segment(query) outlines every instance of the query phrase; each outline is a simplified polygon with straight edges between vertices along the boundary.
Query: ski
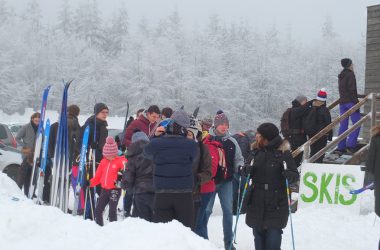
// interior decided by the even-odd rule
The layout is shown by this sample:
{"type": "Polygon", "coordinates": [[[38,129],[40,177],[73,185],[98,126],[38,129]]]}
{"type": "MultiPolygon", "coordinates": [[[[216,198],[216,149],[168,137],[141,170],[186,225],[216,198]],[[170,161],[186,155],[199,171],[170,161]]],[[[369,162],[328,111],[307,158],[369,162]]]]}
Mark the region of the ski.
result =
{"type": "Polygon", "coordinates": [[[37,174],[37,170],[38,166],[37,162],[37,158],[40,158],[42,143],[42,137],[44,121],[48,96],[51,86],[49,85],[45,90],[44,88],[40,114],[40,119],[36,135],[35,145],[33,159],[33,165],[29,191],[28,198],[32,199],[34,195],[36,186],[37,174]]]}
{"type": "Polygon", "coordinates": [[[68,206],[69,182],[69,162],[68,139],[67,116],[67,108],[68,90],[72,81],[72,80],[64,84],[64,89],[63,94],[61,110],[56,138],[56,142],[55,149],[53,165],[52,177],[51,196],[51,205],[60,208],[63,212],[67,213],[68,206]]]}
{"type": "Polygon", "coordinates": [[[193,116],[194,119],[196,119],[198,115],[200,107],[197,107],[194,111],[192,116],[193,116]]]}
{"type": "Polygon", "coordinates": [[[38,174],[37,185],[36,183],[38,193],[37,196],[37,203],[39,204],[43,204],[43,192],[45,176],[45,173],[47,161],[48,147],[49,143],[50,131],[50,121],[51,120],[47,119],[44,132],[43,145],[42,150],[42,154],[40,162],[39,175],[38,174]]]}
{"type": "Polygon", "coordinates": [[[372,189],[374,186],[374,182],[372,182],[366,185],[361,188],[354,190],[350,190],[350,192],[348,193],[353,194],[359,194],[369,189],[372,189]]]}
{"type": "Polygon", "coordinates": [[[89,127],[88,125],[85,129],[82,141],[82,143],[80,155],[80,160],[78,168],[78,172],[76,180],[75,192],[74,194],[75,198],[73,212],[72,214],[75,215],[73,216],[77,215],[79,201],[80,199],[80,192],[81,188],[83,185],[85,169],[84,169],[86,162],[86,158],[87,150],[89,135],[89,127]]]}

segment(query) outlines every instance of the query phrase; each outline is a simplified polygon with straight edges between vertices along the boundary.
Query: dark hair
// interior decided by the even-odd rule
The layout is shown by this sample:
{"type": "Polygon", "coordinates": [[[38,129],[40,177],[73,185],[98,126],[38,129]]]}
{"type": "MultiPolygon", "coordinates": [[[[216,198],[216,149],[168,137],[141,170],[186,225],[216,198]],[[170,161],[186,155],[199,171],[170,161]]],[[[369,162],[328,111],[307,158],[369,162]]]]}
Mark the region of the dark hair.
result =
{"type": "Polygon", "coordinates": [[[40,118],[40,113],[39,112],[35,112],[34,115],[33,113],[30,119],[33,120],[35,118],[40,118]]]}
{"type": "Polygon", "coordinates": [[[69,114],[76,117],[78,116],[80,112],[80,108],[77,105],[73,104],[74,105],[70,105],[67,109],[68,114],[69,114]]]}
{"type": "Polygon", "coordinates": [[[187,134],[187,130],[185,128],[174,122],[173,122],[167,130],[167,133],[175,135],[181,135],[186,136],[187,134]]]}
{"type": "Polygon", "coordinates": [[[153,113],[160,114],[160,110],[158,106],[156,105],[152,105],[148,108],[147,112],[149,113],[153,113]]]}
{"type": "Polygon", "coordinates": [[[137,111],[136,115],[139,115],[137,114],[141,113],[146,109],[142,108],[141,108],[137,111]]]}
{"type": "Polygon", "coordinates": [[[173,112],[173,111],[170,107],[166,107],[162,109],[162,116],[163,114],[166,118],[170,118],[172,116],[173,112]]]}

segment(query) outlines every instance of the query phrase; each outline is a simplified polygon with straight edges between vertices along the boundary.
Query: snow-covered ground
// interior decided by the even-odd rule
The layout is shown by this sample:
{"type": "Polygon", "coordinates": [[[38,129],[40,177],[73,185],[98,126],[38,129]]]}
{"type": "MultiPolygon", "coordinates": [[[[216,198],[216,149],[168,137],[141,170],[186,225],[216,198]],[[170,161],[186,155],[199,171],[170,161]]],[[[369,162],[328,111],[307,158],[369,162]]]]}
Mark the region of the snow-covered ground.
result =
{"type": "MultiPolygon", "coordinates": [[[[110,249],[114,250],[121,249],[219,249],[223,248],[222,212],[218,200],[215,204],[214,211],[209,223],[209,233],[210,241],[204,240],[196,235],[176,221],[165,224],[159,224],[149,223],[139,219],[130,218],[116,223],[108,223],[103,229],[91,221],[85,221],[80,217],[64,214],[58,209],[46,206],[37,206],[25,197],[14,182],[0,172],[0,249],[27,249],[31,250],[52,249],[110,249]],[[12,200],[15,196],[19,201],[12,200]]],[[[362,194],[362,210],[361,215],[346,211],[316,208],[299,209],[293,216],[296,250],[328,249],[335,250],[366,250],[377,249],[377,245],[380,238],[380,218],[376,218],[373,208],[374,204],[373,191],[367,191],[362,194]]],[[[254,249],[254,240],[250,228],[245,225],[245,215],[239,219],[237,242],[237,250],[254,249]]],[[[7,115],[0,110],[0,123],[27,123],[33,111],[28,108],[23,116],[19,114],[7,115]]],[[[292,249],[290,225],[284,231],[282,249],[292,249]]],[[[122,129],[125,117],[110,117],[108,121],[110,128],[122,129]]],[[[47,115],[54,123],[58,118],[58,112],[48,110],[47,115]]],[[[79,116],[79,120],[82,125],[89,115],[79,116]]]]}
{"type": "MultiPolygon", "coordinates": [[[[220,207],[217,203],[209,223],[209,231],[210,241],[204,240],[196,235],[176,221],[165,224],[148,223],[143,220],[132,218],[108,224],[101,228],[91,221],[85,221],[80,217],[74,217],[68,214],[63,214],[59,209],[47,206],[40,206],[36,205],[25,197],[14,182],[5,175],[0,172],[0,235],[1,249],[13,250],[26,248],[31,250],[52,249],[111,249],[115,250],[122,249],[176,249],[219,249],[223,247],[222,219],[220,207]]],[[[375,216],[373,212],[373,192],[365,193],[364,215],[360,215],[336,210],[308,208],[298,210],[293,216],[296,248],[308,250],[318,249],[347,250],[377,249],[378,241],[380,237],[380,218],[375,221],[375,216]]],[[[237,249],[254,249],[253,238],[251,231],[244,223],[245,216],[242,216],[238,226],[237,249]]],[[[289,225],[284,231],[282,249],[292,249],[289,225]]]]}

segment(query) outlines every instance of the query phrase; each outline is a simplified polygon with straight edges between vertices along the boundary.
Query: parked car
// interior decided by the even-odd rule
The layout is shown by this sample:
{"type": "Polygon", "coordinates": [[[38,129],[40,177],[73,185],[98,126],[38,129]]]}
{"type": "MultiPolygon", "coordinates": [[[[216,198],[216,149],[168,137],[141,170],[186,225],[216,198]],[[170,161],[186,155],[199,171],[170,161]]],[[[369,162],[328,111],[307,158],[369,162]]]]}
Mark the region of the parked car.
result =
{"type": "Polygon", "coordinates": [[[6,145],[2,143],[0,143],[0,172],[2,172],[6,174],[17,183],[18,175],[21,166],[22,160],[21,152],[14,148],[6,145]]]}
{"type": "Polygon", "coordinates": [[[10,123],[12,124],[8,124],[8,128],[9,128],[14,137],[16,137],[17,134],[20,129],[22,128],[24,124],[14,123],[10,123]]]}
{"type": "Polygon", "coordinates": [[[10,146],[14,148],[17,148],[17,143],[15,138],[11,132],[11,131],[8,126],[8,125],[0,123],[0,143],[2,143],[5,145],[10,146]]]}

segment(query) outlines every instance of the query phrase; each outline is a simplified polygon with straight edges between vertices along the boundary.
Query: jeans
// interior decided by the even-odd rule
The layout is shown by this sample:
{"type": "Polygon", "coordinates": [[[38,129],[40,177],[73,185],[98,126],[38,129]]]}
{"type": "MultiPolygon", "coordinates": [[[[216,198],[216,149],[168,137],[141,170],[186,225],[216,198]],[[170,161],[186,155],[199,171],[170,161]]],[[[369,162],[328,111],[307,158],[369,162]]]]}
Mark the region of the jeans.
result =
{"type": "Polygon", "coordinates": [[[208,219],[206,215],[206,210],[211,198],[214,194],[214,192],[208,192],[210,193],[205,193],[201,194],[201,204],[199,209],[198,216],[196,222],[195,233],[200,236],[204,238],[204,239],[208,239],[208,231],[207,227],[208,223],[208,219]]]}
{"type": "MultiPolygon", "coordinates": [[[[338,150],[342,151],[346,149],[346,147],[351,148],[356,148],[357,143],[357,139],[359,135],[360,130],[360,126],[359,128],[355,129],[351,134],[340,142],[339,142],[338,146],[338,150]]],[[[349,117],[340,122],[339,133],[340,136],[343,133],[348,129],[349,117]]],[[[340,115],[344,114],[347,111],[355,105],[355,103],[342,103],[344,104],[340,104],[340,115]]],[[[351,117],[352,124],[354,124],[360,120],[361,116],[359,110],[355,111],[350,117],[351,117]]]]}
{"type": "Polygon", "coordinates": [[[267,229],[260,231],[255,228],[253,228],[253,232],[255,244],[255,249],[258,250],[280,250],[281,248],[282,235],[283,231],[280,229],[267,229]]]}
{"type": "Polygon", "coordinates": [[[232,229],[233,225],[233,217],[232,210],[233,202],[232,185],[232,181],[226,181],[226,182],[219,184],[216,185],[216,190],[213,194],[207,207],[206,212],[206,224],[207,224],[213,209],[216,194],[218,194],[220,201],[223,213],[223,224],[224,242],[229,242],[233,240],[233,233],[232,229]]]}

